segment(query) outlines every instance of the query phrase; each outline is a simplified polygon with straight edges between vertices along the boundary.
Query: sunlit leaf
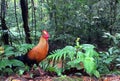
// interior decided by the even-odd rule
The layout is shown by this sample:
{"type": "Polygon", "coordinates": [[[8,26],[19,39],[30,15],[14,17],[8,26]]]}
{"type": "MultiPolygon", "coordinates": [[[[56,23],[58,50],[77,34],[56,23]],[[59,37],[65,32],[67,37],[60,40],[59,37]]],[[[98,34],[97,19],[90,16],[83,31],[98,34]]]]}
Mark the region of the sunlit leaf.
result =
{"type": "Polygon", "coordinates": [[[86,57],[84,61],[83,61],[85,69],[87,70],[85,71],[91,75],[92,74],[95,69],[96,71],[96,65],[93,58],[91,57],[86,57]]]}
{"type": "Polygon", "coordinates": [[[96,70],[95,69],[93,73],[98,79],[100,77],[100,73],[96,70]]]}
{"type": "Polygon", "coordinates": [[[4,53],[4,48],[2,47],[0,47],[0,54],[4,53]]]}

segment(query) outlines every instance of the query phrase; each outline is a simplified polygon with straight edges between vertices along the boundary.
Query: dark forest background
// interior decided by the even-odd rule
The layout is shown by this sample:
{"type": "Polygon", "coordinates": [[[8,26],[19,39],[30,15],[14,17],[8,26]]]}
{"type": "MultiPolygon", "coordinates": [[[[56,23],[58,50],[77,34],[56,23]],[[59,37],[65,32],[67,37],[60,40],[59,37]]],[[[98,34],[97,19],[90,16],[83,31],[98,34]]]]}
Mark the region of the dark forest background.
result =
{"type": "Polygon", "coordinates": [[[119,9],[119,0],[90,0],[92,1],[86,0],[1,0],[0,3],[1,4],[0,11],[0,21],[1,19],[0,26],[0,45],[10,45],[14,46],[16,44],[20,44],[27,43],[32,44],[37,44],[39,38],[41,33],[41,30],[45,29],[46,31],[47,29],[50,34],[50,45],[52,49],[55,49],[63,47],[68,44],[73,45],[77,37],[80,37],[81,41],[81,43],[89,43],[94,44],[98,47],[100,48],[107,47],[111,46],[111,40],[107,40],[103,37],[104,33],[109,33],[113,35],[120,32],[119,27],[120,16],[119,9]]]}

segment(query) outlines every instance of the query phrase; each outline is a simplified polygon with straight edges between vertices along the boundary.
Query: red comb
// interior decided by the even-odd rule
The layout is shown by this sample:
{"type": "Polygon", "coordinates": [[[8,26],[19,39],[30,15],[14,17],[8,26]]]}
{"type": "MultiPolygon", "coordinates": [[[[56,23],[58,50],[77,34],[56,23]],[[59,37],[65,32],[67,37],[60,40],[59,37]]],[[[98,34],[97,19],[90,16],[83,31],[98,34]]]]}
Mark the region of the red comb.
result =
{"type": "Polygon", "coordinates": [[[49,33],[45,30],[43,30],[42,33],[47,34],[49,33]]]}

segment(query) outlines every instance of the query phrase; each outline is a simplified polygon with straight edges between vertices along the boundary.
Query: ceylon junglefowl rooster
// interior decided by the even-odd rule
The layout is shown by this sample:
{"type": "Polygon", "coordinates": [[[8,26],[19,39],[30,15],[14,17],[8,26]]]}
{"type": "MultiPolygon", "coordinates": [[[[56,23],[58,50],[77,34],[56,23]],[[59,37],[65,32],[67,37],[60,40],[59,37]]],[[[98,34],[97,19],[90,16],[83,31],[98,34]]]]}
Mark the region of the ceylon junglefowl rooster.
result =
{"type": "Polygon", "coordinates": [[[24,62],[24,63],[29,65],[30,66],[34,65],[32,64],[37,64],[38,66],[39,62],[40,62],[44,59],[45,59],[48,53],[49,46],[48,41],[49,37],[50,37],[49,33],[45,30],[44,31],[43,29],[42,34],[40,38],[39,43],[29,51],[27,52],[29,53],[24,54],[26,55],[16,57],[16,59],[24,62]]]}

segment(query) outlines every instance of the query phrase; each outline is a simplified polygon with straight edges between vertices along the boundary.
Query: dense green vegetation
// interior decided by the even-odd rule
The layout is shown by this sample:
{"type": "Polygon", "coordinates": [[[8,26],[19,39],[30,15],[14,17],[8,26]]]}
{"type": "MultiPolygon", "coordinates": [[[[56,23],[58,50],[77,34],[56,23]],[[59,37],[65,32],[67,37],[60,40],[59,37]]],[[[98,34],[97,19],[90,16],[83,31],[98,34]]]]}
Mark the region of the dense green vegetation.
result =
{"type": "Polygon", "coordinates": [[[100,75],[105,74],[120,74],[120,70],[119,72],[120,66],[120,29],[119,25],[120,19],[120,0],[90,0],[92,1],[86,0],[24,0],[22,1],[26,1],[26,9],[28,9],[28,13],[26,12],[25,11],[22,15],[22,11],[20,3],[21,0],[1,0],[0,3],[1,5],[0,10],[0,21],[1,19],[0,26],[0,71],[1,75],[11,74],[15,73],[22,74],[26,71],[29,71],[29,67],[20,61],[14,59],[13,56],[19,56],[24,54],[31,48],[37,44],[40,36],[41,34],[41,30],[45,29],[46,30],[50,33],[50,38],[49,43],[50,47],[49,51],[49,55],[47,58],[47,62],[46,60],[40,63],[40,66],[44,68],[44,70],[53,72],[57,72],[57,75],[62,75],[66,69],[67,70],[71,68],[77,68],[78,70],[83,69],[91,76],[101,77],[100,76],[100,75]],[[27,15],[26,16],[27,28],[26,30],[24,26],[25,22],[23,22],[23,14],[27,15]],[[63,67],[59,68],[55,65],[60,62],[58,61],[62,61],[62,66],[63,67]],[[54,61],[54,64],[52,65],[49,64],[50,61],[54,61]],[[79,42],[79,39],[76,38],[80,38],[79,42]],[[14,65],[15,69],[13,67],[14,65]]]}

